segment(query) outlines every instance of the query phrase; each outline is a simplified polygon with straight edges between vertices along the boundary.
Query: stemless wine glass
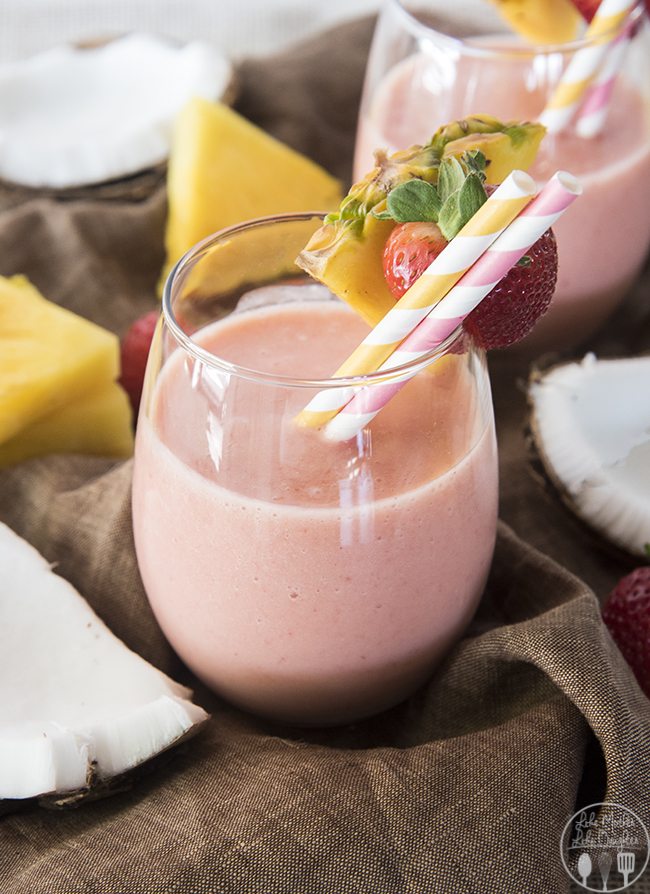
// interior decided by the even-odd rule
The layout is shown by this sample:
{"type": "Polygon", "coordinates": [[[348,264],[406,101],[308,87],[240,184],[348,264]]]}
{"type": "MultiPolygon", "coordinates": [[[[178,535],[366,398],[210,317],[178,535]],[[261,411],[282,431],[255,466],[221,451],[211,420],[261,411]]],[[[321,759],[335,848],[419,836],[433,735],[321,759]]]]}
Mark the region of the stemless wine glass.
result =
{"type": "MultiPolygon", "coordinates": [[[[622,70],[616,81],[603,130],[591,139],[581,137],[573,124],[558,135],[547,134],[531,174],[544,182],[557,169],[570,170],[583,183],[583,195],[555,226],[559,249],[559,278],[553,304],[525,344],[526,350],[568,348],[588,338],[619,304],[641,269],[650,241],[650,31],[640,2],[620,28],[633,31],[622,70]]],[[[457,37],[436,28],[427,0],[387,0],[379,18],[369,58],[360,113],[354,172],[357,179],[373,166],[373,150],[379,147],[396,149],[427,141],[439,126],[472,114],[489,114],[504,121],[538,119],[566,67],[579,51],[592,45],[587,39],[556,46],[530,47],[504,31],[504,27],[485,2],[479,19],[458,29],[463,36],[457,37]]]]}
{"type": "Polygon", "coordinates": [[[328,378],[368,331],[361,318],[297,268],[293,260],[322,220],[322,215],[298,214],[249,222],[221,232],[191,249],[172,271],[164,291],[162,319],[152,344],[138,426],[133,486],[133,518],[138,561],[146,591],[160,625],[178,654],[205,683],[234,703],[262,715],[305,724],[331,724],[368,716],[400,701],[422,682],[471,619],[484,585],[494,547],[497,500],[497,473],[492,404],[484,356],[461,330],[424,359],[387,373],[346,380],[328,378]],[[320,430],[298,426],[296,416],[317,392],[345,383],[356,388],[393,380],[408,368],[419,372],[363,432],[349,442],[331,442],[320,430]]]}

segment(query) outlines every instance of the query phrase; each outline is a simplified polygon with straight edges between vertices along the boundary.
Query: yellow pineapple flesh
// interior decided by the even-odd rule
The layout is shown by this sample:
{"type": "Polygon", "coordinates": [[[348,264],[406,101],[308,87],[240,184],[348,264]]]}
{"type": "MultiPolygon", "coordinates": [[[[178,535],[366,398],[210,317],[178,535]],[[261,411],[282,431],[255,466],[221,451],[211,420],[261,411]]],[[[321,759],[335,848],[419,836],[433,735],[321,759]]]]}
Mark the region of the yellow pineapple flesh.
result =
{"type": "Polygon", "coordinates": [[[340,183],[315,163],[269,135],[226,106],[195,97],[182,111],[175,124],[168,170],[168,198],[169,208],[166,234],[167,270],[197,241],[228,226],[254,218],[286,212],[335,209],[341,200],[340,183]]]}
{"type": "Polygon", "coordinates": [[[375,217],[385,209],[387,196],[395,187],[413,179],[423,180],[436,185],[441,160],[452,156],[460,158],[472,150],[481,151],[487,163],[486,183],[500,183],[513,169],[525,169],[532,164],[545,131],[541,124],[529,122],[502,122],[488,115],[474,115],[439,128],[428,143],[388,155],[381,151],[376,153],[377,166],[352,187],[335,214],[331,214],[311,238],[297,259],[299,266],[345,301],[371,325],[375,325],[396,302],[384,279],[382,259],[385,244],[396,222],[375,217]]]}
{"type": "Polygon", "coordinates": [[[501,15],[518,34],[534,45],[549,44],[560,44],[576,39],[581,17],[572,0],[492,0],[501,15]]]}
{"type": "Polygon", "coordinates": [[[45,299],[25,277],[16,276],[9,278],[0,277],[0,444],[10,439],[27,426],[94,389],[113,382],[119,374],[119,342],[115,335],[87,320],[45,299]]]}
{"type": "Polygon", "coordinates": [[[515,169],[526,170],[531,166],[536,156],[545,133],[545,127],[535,121],[524,125],[513,124],[501,131],[481,134],[473,133],[458,138],[446,144],[443,151],[443,158],[451,156],[461,157],[464,152],[471,150],[480,150],[486,158],[486,183],[491,184],[500,184],[515,169]]]}
{"type": "Polygon", "coordinates": [[[362,229],[358,237],[349,238],[343,229],[328,225],[321,227],[311,239],[299,257],[298,264],[306,266],[313,277],[326,284],[333,293],[349,304],[371,325],[375,324],[395,305],[395,300],[384,279],[381,258],[386,241],[394,226],[394,222],[378,219],[368,214],[363,222],[362,229]]]}
{"type": "Polygon", "coordinates": [[[104,384],[25,427],[17,434],[0,445],[0,468],[35,457],[53,453],[77,453],[125,458],[131,455],[133,449],[132,416],[129,398],[117,383],[104,384]]]}
{"type": "Polygon", "coordinates": [[[238,239],[225,239],[216,243],[210,251],[204,254],[188,269],[183,278],[182,300],[193,299],[208,300],[214,297],[282,278],[294,277],[300,273],[295,264],[295,255],[288,251],[289,244],[304,245],[319,225],[319,218],[309,217],[302,222],[294,220],[276,223],[274,227],[252,228],[239,234],[238,239]]]}

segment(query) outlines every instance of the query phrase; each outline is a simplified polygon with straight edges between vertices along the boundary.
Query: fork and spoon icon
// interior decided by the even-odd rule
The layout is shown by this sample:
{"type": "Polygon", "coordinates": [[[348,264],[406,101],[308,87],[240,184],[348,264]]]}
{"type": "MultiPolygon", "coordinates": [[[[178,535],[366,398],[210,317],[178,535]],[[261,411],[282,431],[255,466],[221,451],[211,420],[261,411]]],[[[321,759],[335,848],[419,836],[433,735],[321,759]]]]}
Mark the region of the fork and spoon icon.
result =
{"type": "MultiPolygon", "coordinates": [[[[634,872],[635,862],[635,854],[631,852],[617,852],[617,869],[619,874],[623,876],[624,881],[623,888],[627,887],[629,883],[629,876],[634,872]]],[[[599,872],[603,883],[602,891],[606,892],[609,890],[607,886],[612,864],[612,856],[608,851],[604,851],[599,855],[597,863],[599,872]]],[[[592,859],[588,853],[583,852],[578,859],[577,869],[582,881],[583,886],[587,888],[587,880],[593,870],[592,859]]]]}

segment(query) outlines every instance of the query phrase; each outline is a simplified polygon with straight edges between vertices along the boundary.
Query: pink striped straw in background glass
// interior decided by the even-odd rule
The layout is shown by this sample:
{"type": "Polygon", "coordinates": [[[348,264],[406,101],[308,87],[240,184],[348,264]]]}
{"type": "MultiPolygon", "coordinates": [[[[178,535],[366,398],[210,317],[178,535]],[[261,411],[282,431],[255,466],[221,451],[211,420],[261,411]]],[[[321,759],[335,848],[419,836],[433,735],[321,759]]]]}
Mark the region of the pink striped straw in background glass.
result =
{"type": "Polygon", "coordinates": [[[546,126],[549,133],[560,133],[570,123],[583,101],[585,94],[597,76],[612,44],[637,0],[602,0],[585,34],[585,40],[590,41],[589,45],[577,50],[562,76],[546,107],[540,116],[540,122],[546,126]]]}
{"type": "MultiPolygon", "coordinates": [[[[579,181],[568,172],[557,172],[536,197],[503,232],[420,324],[404,340],[390,358],[379,367],[379,371],[388,371],[424,356],[444,342],[480,302],[582,192],[579,181]]],[[[358,434],[388,402],[420,369],[408,371],[387,382],[363,386],[328,424],[324,431],[327,438],[336,441],[349,440],[358,434]]]]}
{"type": "Polygon", "coordinates": [[[581,137],[592,138],[600,133],[606,120],[613,89],[625,59],[636,27],[630,22],[611,44],[601,68],[594,82],[588,90],[583,102],[579,109],[576,125],[576,130],[581,137]]]}

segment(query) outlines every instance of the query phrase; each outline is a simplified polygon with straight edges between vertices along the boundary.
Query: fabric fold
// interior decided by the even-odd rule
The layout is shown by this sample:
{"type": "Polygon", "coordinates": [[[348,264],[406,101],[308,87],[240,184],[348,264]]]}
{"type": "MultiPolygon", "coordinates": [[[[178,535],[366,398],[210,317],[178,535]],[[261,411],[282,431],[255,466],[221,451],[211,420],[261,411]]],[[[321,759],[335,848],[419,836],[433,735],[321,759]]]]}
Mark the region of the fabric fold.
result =
{"type": "MultiPolygon", "coordinates": [[[[183,669],[162,636],[146,600],[135,562],[130,516],[131,464],[79,457],[51,456],[0,472],[0,518],[33,543],[82,594],[119,637],[162,670],[194,687],[200,703],[214,714],[202,735],[124,793],[63,813],[46,812],[33,803],[0,819],[0,887],[15,894],[148,894],[173,891],[177,894],[388,894],[446,892],[462,894],[563,894],[570,882],[559,860],[560,834],[580,798],[589,796],[581,782],[586,759],[593,762],[594,742],[602,749],[606,774],[594,763],[593,784],[609,798],[637,812],[649,826],[647,781],[650,776],[650,707],[600,620],[598,603],[629,566],[578,527],[529,474],[523,435],[526,405],[518,383],[527,376],[527,362],[508,355],[491,359],[501,463],[501,514],[519,533],[586,580],[592,589],[501,524],[488,588],[471,628],[425,687],[391,711],[351,727],[321,731],[278,728],[241,713],[206,691],[183,669]]],[[[31,201],[0,215],[0,272],[31,276],[46,296],[120,333],[141,313],[156,306],[156,281],[163,262],[164,192],[138,203],[31,201]]],[[[341,176],[350,170],[357,107],[372,21],[346,25],[280,57],[243,63],[239,110],[341,176]]],[[[595,348],[620,354],[650,348],[647,275],[595,348]]]]}

